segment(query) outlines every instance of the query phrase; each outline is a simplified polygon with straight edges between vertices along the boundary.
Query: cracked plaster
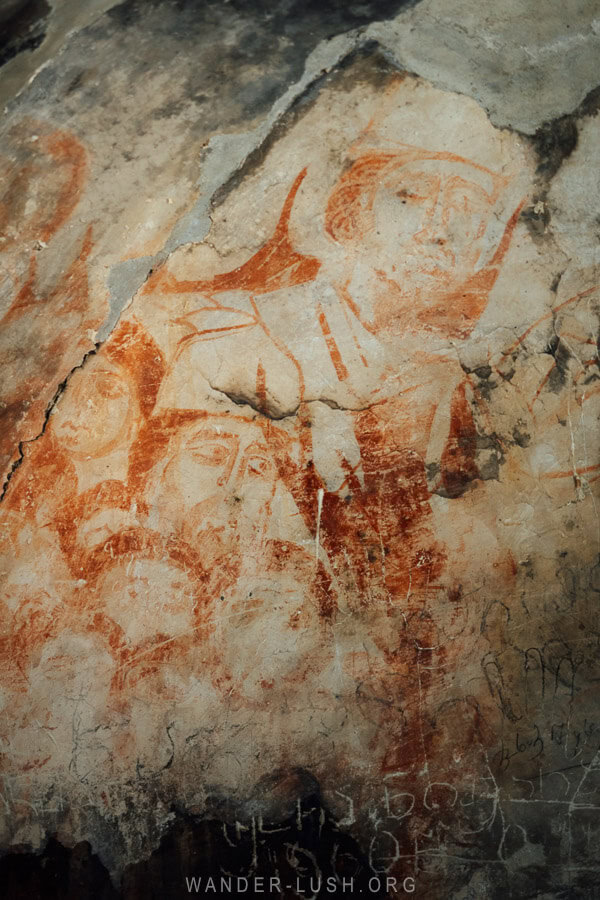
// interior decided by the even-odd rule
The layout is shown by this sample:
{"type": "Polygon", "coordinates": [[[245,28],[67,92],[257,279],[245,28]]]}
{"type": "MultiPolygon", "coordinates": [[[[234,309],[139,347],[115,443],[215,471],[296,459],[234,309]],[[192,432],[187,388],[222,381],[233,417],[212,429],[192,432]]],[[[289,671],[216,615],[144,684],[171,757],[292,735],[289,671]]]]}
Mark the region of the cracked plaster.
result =
{"type": "MultiPolygon", "coordinates": [[[[423,896],[499,896],[584,891],[597,885],[598,659],[593,571],[600,549],[598,502],[598,283],[596,230],[597,113],[584,104],[572,121],[575,142],[547,120],[571,114],[595,86],[592,63],[598,36],[592,4],[573,4],[540,24],[533,5],[515,2],[505,10],[423,1],[384,24],[377,22],[319,43],[303,64],[303,74],[265,110],[232,115],[225,133],[206,133],[185,104],[168,117],[173,142],[163,148],[161,119],[143,122],[134,153],[114,143],[123,119],[104,130],[125,81],[118,68],[102,82],[112,98],[102,106],[93,74],[79,74],[70,108],[57,107],[86,52],[118,45],[122,34],[103,19],[72,37],[6,114],[4,129],[13,206],[6,217],[3,339],[9,347],[5,479],[3,498],[6,717],[3,724],[5,843],[41,849],[51,833],[67,846],[87,839],[117,884],[145,883],[134,863],[154,852],[180,813],[254,829],[263,816],[282,827],[295,803],[299,834],[312,796],[335,833],[349,831],[361,849],[349,849],[368,871],[405,876],[409,859],[423,896]],[[557,60],[575,48],[578,58],[567,74],[557,60]],[[43,206],[40,186],[51,161],[53,174],[43,206]]],[[[146,103],[147,84],[137,83],[120,114],[146,103]]],[[[154,92],[173,91],[159,66],[149,75],[154,92]]]]}

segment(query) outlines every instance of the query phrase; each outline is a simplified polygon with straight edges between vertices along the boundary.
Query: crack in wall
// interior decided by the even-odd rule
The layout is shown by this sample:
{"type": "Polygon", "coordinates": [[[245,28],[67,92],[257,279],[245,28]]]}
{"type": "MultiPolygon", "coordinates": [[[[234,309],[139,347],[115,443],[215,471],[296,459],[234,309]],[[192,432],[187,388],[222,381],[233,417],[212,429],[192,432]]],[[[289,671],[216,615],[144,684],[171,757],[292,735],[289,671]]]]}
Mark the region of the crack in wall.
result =
{"type": "Polygon", "coordinates": [[[322,397],[304,398],[297,404],[293,410],[278,415],[272,412],[258,400],[241,393],[218,388],[214,384],[207,380],[208,385],[212,390],[225,396],[237,406],[247,406],[260,415],[276,422],[296,417],[301,407],[317,403],[321,403],[336,411],[355,412],[362,412],[383,404],[386,400],[381,400],[359,406],[345,406],[330,398],[322,397]]]}
{"type": "MultiPolygon", "coordinates": [[[[11,479],[25,459],[25,446],[40,439],[44,434],[54,407],[66,389],[73,373],[84,366],[89,357],[95,355],[117,326],[123,314],[131,305],[142,286],[157,267],[163,265],[176,250],[183,246],[202,243],[210,232],[212,207],[221,202],[238,183],[260,162],[288,124],[284,120],[312,99],[332,72],[336,72],[360,53],[378,52],[394,69],[407,71],[401,59],[378,38],[371,31],[386,24],[384,19],[320,42],[307,58],[302,78],[276,100],[269,115],[254,131],[238,135],[215,135],[209,139],[205,151],[204,166],[197,185],[198,195],[193,207],[178,219],[161,250],[153,256],[127,260],[112,267],[107,279],[110,290],[110,312],[96,333],[94,346],[60,383],[46,410],[40,432],[35,437],[18,442],[18,454],[7,474],[0,496],[0,502],[4,499],[11,479]]],[[[545,204],[542,212],[536,212],[534,206],[521,214],[531,231],[546,238],[547,215],[545,198],[555,175],[577,146],[577,120],[597,114],[600,107],[600,85],[590,91],[575,110],[544,123],[532,136],[509,126],[505,129],[520,135],[536,152],[540,161],[538,167],[539,191],[534,200],[545,204]],[[543,235],[539,234],[540,217],[543,221],[543,235]]],[[[223,391],[210,385],[237,405],[246,404],[256,412],[276,421],[295,416],[300,406],[285,415],[274,415],[244,395],[223,391]]],[[[376,404],[359,407],[343,407],[326,398],[311,398],[303,402],[322,402],[334,409],[362,411],[376,404]]]]}
{"type": "Polygon", "coordinates": [[[73,374],[84,367],[89,357],[96,355],[101,347],[101,343],[96,343],[93,348],[86,352],[80,363],[73,367],[64,379],[58,386],[52,399],[49,403],[44,414],[44,418],[41,430],[35,437],[20,441],[18,445],[18,456],[13,462],[6,476],[0,495],[0,503],[3,501],[8,489],[10,483],[15,473],[20,467],[24,461],[25,457],[25,447],[38,441],[45,433],[53,411],[58,401],[65,391],[73,374]]]}
{"type": "Polygon", "coordinates": [[[167,262],[172,253],[181,247],[203,243],[211,230],[211,208],[222,202],[230,191],[259,163],[287,125],[284,120],[304,103],[310,101],[323,84],[327,76],[352,59],[355,54],[377,48],[376,43],[364,37],[364,29],[356,29],[329,40],[322,41],[308,57],[302,78],[277,99],[266,119],[251,132],[227,135],[217,134],[212,136],[207,143],[201,160],[202,170],[197,183],[197,198],[193,206],[178,219],[163,246],[154,256],[127,260],[113,267],[108,277],[110,310],[106,320],[97,331],[96,340],[103,341],[117,325],[120,318],[151,271],[167,262]]]}

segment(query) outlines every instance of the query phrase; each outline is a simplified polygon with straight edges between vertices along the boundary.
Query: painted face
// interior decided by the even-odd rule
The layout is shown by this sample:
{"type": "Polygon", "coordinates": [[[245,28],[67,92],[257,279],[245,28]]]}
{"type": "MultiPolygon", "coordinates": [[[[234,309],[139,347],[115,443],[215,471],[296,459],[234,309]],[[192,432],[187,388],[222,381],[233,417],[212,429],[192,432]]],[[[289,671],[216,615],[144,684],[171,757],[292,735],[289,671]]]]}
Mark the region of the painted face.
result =
{"type": "Polygon", "coordinates": [[[164,485],[178,494],[180,511],[186,519],[186,530],[196,533],[204,527],[211,526],[238,533],[245,531],[257,535],[261,532],[276,485],[276,474],[262,430],[250,420],[239,417],[217,416],[204,420],[182,431],[178,436],[174,456],[164,472],[164,485]]]}
{"type": "Polygon", "coordinates": [[[96,458],[106,455],[126,440],[135,411],[129,384],[120,373],[108,367],[103,367],[91,373],[89,377],[81,373],[63,403],[59,405],[52,419],[55,436],[75,459],[96,458]]]}
{"type": "Polygon", "coordinates": [[[466,163],[431,160],[422,160],[398,167],[385,177],[377,190],[373,203],[374,229],[367,239],[374,257],[374,266],[399,285],[403,292],[414,296],[424,292],[448,291],[466,281],[473,273],[482,251],[482,239],[492,207],[491,181],[487,175],[466,163]]]}
{"type": "Polygon", "coordinates": [[[39,686],[40,694],[47,697],[53,692],[50,683],[58,684],[66,699],[76,700],[88,693],[103,695],[108,693],[111,676],[114,670],[114,662],[110,654],[94,635],[73,634],[66,631],[64,634],[48,641],[44,646],[38,664],[30,673],[30,680],[33,685],[39,686]]]}
{"type": "Polygon", "coordinates": [[[157,634],[163,634],[172,637],[187,633],[192,627],[192,619],[195,602],[196,588],[190,577],[181,569],[168,560],[137,559],[133,562],[128,558],[116,561],[101,580],[100,589],[108,615],[122,628],[127,640],[134,644],[150,638],[157,634]]]}
{"type": "Polygon", "coordinates": [[[100,638],[93,634],[73,633],[66,628],[61,634],[45,643],[37,660],[29,667],[27,701],[21,712],[21,723],[11,744],[11,754],[15,763],[25,771],[49,765],[64,766],[66,761],[76,765],[91,737],[95,738],[99,718],[108,701],[111,679],[115,671],[115,662],[100,638]]]}
{"type": "Polygon", "coordinates": [[[232,687],[247,696],[258,699],[274,686],[285,684],[286,691],[292,690],[294,684],[300,685],[311,671],[314,675],[321,672],[329,661],[329,654],[321,647],[319,622],[313,602],[296,586],[273,585],[272,579],[264,578],[251,582],[252,589],[233,598],[231,602],[221,606],[214,615],[218,624],[220,608],[226,620],[217,632],[224,636],[218,650],[223,672],[228,673],[222,684],[226,692],[232,687]],[[243,648],[233,645],[224,626],[228,621],[243,629],[246,637],[243,648]]]}

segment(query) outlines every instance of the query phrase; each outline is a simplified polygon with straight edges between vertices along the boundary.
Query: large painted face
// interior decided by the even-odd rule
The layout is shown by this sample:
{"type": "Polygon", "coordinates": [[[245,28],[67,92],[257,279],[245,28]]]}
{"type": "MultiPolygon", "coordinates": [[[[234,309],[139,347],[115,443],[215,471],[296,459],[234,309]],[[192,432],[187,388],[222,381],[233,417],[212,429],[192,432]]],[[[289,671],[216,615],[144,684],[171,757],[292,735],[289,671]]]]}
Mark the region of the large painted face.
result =
{"type": "Polygon", "coordinates": [[[61,444],[75,459],[96,458],[106,455],[126,441],[132,424],[138,414],[129,381],[116,367],[106,364],[86,377],[81,372],[79,378],[73,381],[70,391],[70,403],[63,406],[59,405],[52,419],[54,433],[61,444]]]}
{"type": "Polygon", "coordinates": [[[232,416],[214,416],[200,421],[180,431],[175,442],[175,452],[164,472],[163,481],[167,490],[176,493],[178,500],[178,510],[183,519],[188,537],[208,527],[222,529],[226,532],[258,537],[263,533],[270,503],[276,488],[276,471],[262,429],[251,420],[232,416]]]}
{"type": "Polygon", "coordinates": [[[404,333],[423,330],[463,337],[471,331],[485,307],[489,291],[498,273],[498,252],[501,241],[506,252],[506,231],[496,214],[498,201],[511,179],[454,154],[406,146],[396,152],[373,151],[358,158],[341,177],[328,200],[325,221],[326,233],[346,250],[346,271],[351,273],[350,293],[363,299],[360,305],[366,322],[374,331],[404,333]]]}
{"type": "Polygon", "coordinates": [[[473,275],[483,249],[482,240],[494,203],[491,180],[486,173],[464,162],[444,161],[423,159],[394,168],[383,176],[373,198],[373,227],[365,236],[366,248],[372,256],[373,267],[398,284],[402,293],[414,299],[425,293],[453,292],[473,275]]]}

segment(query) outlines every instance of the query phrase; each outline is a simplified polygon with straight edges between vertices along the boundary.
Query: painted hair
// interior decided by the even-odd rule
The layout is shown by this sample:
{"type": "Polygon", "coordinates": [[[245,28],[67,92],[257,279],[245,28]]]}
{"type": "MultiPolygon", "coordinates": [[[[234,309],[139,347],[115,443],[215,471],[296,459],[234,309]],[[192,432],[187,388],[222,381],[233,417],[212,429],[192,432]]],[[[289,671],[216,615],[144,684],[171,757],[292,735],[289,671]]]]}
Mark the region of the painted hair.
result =
{"type": "Polygon", "coordinates": [[[404,147],[396,151],[373,151],[360,156],[340,178],[330,195],[325,213],[325,230],[336,243],[351,243],[362,234],[371,217],[376,193],[381,183],[393,173],[411,162],[434,160],[456,163],[474,169],[491,184],[491,191],[486,191],[491,207],[497,202],[502,192],[511,180],[471,161],[449,152],[435,152],[413,147],[404,147]]]}

